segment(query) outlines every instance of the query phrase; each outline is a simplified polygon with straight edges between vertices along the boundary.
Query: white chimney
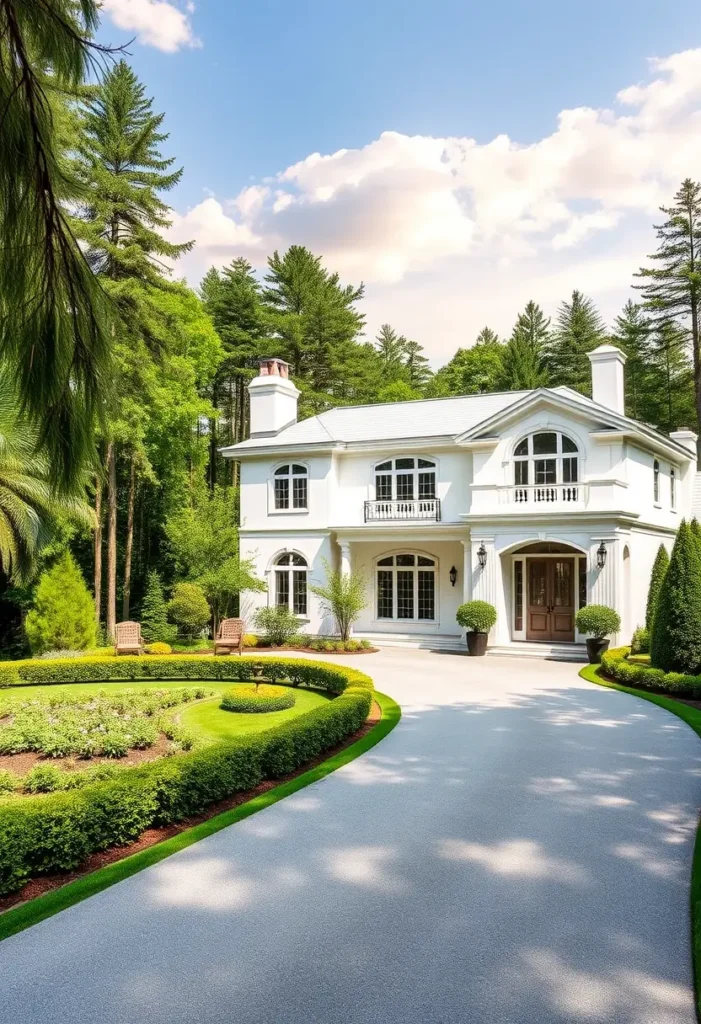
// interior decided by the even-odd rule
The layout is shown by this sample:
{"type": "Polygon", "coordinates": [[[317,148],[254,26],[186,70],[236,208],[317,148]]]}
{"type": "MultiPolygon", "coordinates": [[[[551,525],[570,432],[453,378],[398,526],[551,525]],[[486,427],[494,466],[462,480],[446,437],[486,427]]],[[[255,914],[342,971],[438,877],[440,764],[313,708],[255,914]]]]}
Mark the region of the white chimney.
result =
{"type": "Polygon", "coordinates": [[[686,428],[680,428],[676,431],[670,432],[669,437],[685,448],[696,457],[697,451],[697,441],[698,437],[696,433],[686,428]]]}
{"type": "Polygon", "coordinates": [[[248,387],[250,399],[250,432],[252,437],[277,434],[286,427],[296,422],[299,391],[289,377],[289,364],[278,358],[271,357],[259,360],[259,375],[250,382],[248,387]]]}
{"type": "Polygon", "coordinates": [[[627,357],[619,348],[606,344],[602,344],[588,354],[592,369],[592,395],[593,401],[620,415],[625,415],[624,367],[627,357]]]}

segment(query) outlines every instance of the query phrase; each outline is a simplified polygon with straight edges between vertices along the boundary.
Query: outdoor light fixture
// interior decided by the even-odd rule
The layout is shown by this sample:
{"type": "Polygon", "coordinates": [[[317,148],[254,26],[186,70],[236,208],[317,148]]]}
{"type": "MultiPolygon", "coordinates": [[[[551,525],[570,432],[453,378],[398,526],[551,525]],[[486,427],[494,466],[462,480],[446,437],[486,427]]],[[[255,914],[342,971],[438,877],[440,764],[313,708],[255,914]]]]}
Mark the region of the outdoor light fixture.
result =
{"type": "Polygon", "coordinates": [[[485,547],[483,541],[480,547],[477,552],[477,556],[480,568],[482,571],[485,567],[487,562],[487,551],[485,547]]]}
{"type": "Polygon", "coordinates": [[[452,566],[449,572],[449,577],[451,585],[454,587],[456,583],[457,579],[457,570],[455,566],[452,566]]]}
{"type": "Polygon", "coordinates": [[[604,567],[606,562],[607,554],[607,550],[605,542],[602,540],[598,549],[597,550],[597,566],[601,571],[604,567]]]}

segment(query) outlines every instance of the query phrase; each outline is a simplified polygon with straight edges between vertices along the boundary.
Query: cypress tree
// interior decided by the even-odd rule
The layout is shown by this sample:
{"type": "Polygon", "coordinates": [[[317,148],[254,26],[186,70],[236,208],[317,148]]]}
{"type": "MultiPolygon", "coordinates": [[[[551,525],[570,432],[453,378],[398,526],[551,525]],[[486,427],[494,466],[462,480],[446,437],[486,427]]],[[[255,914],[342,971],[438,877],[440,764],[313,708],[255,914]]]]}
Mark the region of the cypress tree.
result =
{"type": "Polygon", "coordinates": [[[701,554],[690,525],[683,520],[673,549],[670,564],[661,587],[655,613],[651,643],[651,661],[653,666],[664,670],[695,674],[701,669],[701,554]]]}
{"type": "Polygon", "coordinates": [[[660,544],[652,568],[648,592],[646,611],[645,624],[648,631],[652,632],[655,612],[661,587],[665,577],[669,564],[669,556],[664,545],[660,544]]]}
{"type": "Polygon", "coordinates": [[[141,622],[143,638],[148,642],[162,642],[171,643],[175,640],[177,632],[176,628],[167,622],[167,604],[165,600],[160,575],[155,570],[148,573],[146,591],[142,603],[141,622]]]}

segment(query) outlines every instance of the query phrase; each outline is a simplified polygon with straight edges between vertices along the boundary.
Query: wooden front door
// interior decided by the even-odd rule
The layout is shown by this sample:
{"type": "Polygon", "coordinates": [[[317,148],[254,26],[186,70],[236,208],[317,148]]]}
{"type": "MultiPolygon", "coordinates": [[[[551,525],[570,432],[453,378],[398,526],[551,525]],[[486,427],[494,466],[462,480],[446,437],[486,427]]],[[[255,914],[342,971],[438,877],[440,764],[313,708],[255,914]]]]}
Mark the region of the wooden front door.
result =
{"type": "Polygon", "coordinates": [[[574,641],[574,559],[570,557],[554,558],[527,558],[528,575],[527,598],[527,639],[537,641],[574,641]]]}

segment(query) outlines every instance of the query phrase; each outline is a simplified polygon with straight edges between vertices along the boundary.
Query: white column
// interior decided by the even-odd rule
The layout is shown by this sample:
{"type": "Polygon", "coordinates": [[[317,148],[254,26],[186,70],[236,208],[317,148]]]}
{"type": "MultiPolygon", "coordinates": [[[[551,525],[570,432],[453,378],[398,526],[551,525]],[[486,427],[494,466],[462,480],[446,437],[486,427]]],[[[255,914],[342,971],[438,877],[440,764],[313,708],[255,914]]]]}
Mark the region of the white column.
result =
{"type": "Polygon", "coordinates": [[[471,599],[472,593],[472,579],[471,556],[471,543],[469,539],[462,541],[463,549],[463,575],[462,579],[463,599],[463,603],[467,602],[471,599]]]}
{"type": "Polygon", "coordinates": [[[343,542],[340,544],[341,552],[341,561],[340,568],[343,575],[349,575],[351,571],[351,551],[349,542],[343,542]]]}

